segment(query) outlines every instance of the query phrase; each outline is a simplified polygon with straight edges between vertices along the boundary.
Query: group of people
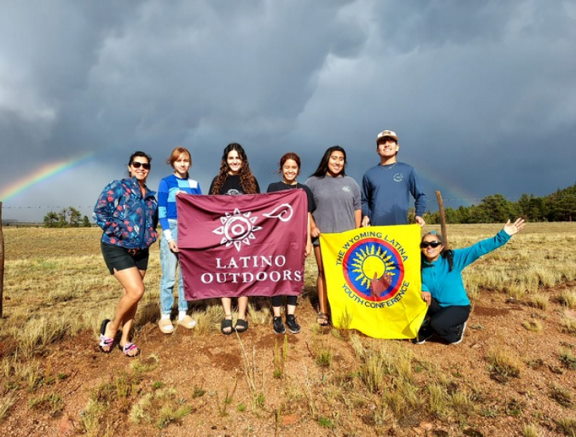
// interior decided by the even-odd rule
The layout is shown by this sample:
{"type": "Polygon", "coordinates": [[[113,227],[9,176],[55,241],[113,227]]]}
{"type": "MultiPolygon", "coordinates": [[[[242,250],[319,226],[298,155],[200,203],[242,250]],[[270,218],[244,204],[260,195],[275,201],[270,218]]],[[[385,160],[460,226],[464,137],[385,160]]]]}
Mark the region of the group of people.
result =
{"type": "MultiPolygon", "coordinates": [[[[178,295],[178,314],[175,324],[189,330],[197,324],[189,315],[178,260],[178,224],[176,198],[177,193],[202,194],[199,183],[188,175],[193,161],[189,150],[179,146],[171,152],[167,162],[174,172],[161,180],[157,195],[147,187],[146,181],[151,169],[151,156],[139,151],[131,155],[128,164],[128,178],[114,181],[106,186],[97,201],[94,212],[97,224],[102,228],[101,250],[107,267],[124,289],[112,319],[103,320],[100,327],[99,348],[107,354],[117,344],[126,356],[135,357],[141,350],[131,341],[130,334],[138,303],[144,292],[144,277],[148,263],[149,247],[158,237],[156,227],[160,222],[162,233],[160,248],[161,269],[159,330],[169,335],[175,330],[171,319],[175,287],[178,295]]],[[[308,198],[308,229],[306,237],[305,256],[314,251],[318,269],[317,285],[318,297],[317,323],[323,327],[329,324],[329,309],[319,236],[323,233],[337,233],[364,226],[407,224],[410,197],[414,198],[416,223],[423,227],[426,197],[415,171],[410,165],[396,161],[400,147],[397,133],[385,129],[376,136],[376,148],[380,162],[364,174],[361,187],[346,172],[346,151],[340,146],[332,146],[325,151],[315,172],[302,184],[297,181],[301,167],[300,157],[294,153],[286,153],[280,158],[279,169],[281,180],[270,184],[266,192],[303,188],[308,198]]],[[[471,306],[461,279],[462,269],[484,254],[504,244],[525,225],[520,218],[513,223],[508,222],[496,236],[465,249],[450,250],[444,246],[441,234],[430,232],[422,236],[422,297],[429,306],[429,311],[415,342],[421,343],[434,334],[450,344],[461,341],[471,306]]],[[[229,196],[260,193],[260,186],[250,167],[244,147],[237,143],[230,143],[223,151],[219,172],[212,181],[208,193],[229,196]]],[[[295,334],[301,330],[295,315],[297,296],[274,296],[271,300],[273,316],[272,327],[275,333],[282,334],[288,331],[295,334]],[[286,302],[285,320],[281,315],[284,298],[286,302]]],[[[222,334],[241,333],[249,328],[247,317],[248,296],[237,297],[238,316],[234,325],[232,318],[232,298],[221,298],[224,315],[220,327],[222,334]]]]}

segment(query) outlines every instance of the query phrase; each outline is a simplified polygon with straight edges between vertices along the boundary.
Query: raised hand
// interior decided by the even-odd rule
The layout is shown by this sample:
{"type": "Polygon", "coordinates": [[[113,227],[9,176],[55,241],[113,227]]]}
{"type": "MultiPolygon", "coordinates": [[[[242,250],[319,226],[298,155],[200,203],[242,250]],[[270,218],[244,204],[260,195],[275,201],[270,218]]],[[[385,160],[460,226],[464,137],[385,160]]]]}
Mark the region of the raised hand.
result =
{"type": "Polygon", "coordinates": [[[517,218],[513,224],[509,219],[507,222],[504,226],[503,229],[507,234],[511,236],[519,232],[524,228],[525,224],[525,220],[521,218],[517,218]]]}

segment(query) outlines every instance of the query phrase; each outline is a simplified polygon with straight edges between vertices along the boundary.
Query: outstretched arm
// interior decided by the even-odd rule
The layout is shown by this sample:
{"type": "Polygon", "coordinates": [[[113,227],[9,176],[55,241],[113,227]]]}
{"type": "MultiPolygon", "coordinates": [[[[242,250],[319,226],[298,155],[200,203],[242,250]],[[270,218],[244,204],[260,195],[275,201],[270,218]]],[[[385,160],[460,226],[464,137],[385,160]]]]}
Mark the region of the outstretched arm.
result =
{"type": "Polygon", "coordinates": [[[524,228],[524,219],[519,218],[512,224],[509,219],[501,231],[498,232],[494,237],[482,240],[469,247],[461,249],[454,250],[454,266],[458,269],[462,269],[476,260],[480,257],[500,247],[508,242],[512,236],[524,228]]]}

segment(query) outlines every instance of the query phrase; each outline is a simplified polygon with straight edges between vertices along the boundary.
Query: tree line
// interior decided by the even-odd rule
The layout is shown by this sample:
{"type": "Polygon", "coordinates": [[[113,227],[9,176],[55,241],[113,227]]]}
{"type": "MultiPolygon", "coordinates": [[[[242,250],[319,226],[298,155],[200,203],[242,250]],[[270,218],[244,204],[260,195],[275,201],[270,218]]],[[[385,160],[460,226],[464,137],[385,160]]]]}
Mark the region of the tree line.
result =
{"type": "Polygon", "coordinates": [[[72,207],[64,208],[59,212],[49,211],[44,217],[43,222],[45,227],[53,228],[76,227],[90,227],[91,225],[89,218],[86,215],[82,216],[79,210],[72,207]]]}
{"type": "MultiPolygon", "coordinates": [[[[502,223],[515,217],[523,217],[529,221],[538,222],[574,221],[576,217],[576,184],[559,190],[547,196],[539,197],[529,194],[524,194],[515,202],[507,200],[503,195],[499,194],[490,195],[482,199],[478,205],[472,205],[467,207],[461,206],[455,209],[449,207],[445,211],[447,223],[502,223]]],[[[44,217],[44,226],[53,228],[66,227],[90,227],[91,223],[86,215],[82,216],[78,210],[72,207],[68,207],[58,212],[50,211],[44,217]]],[[[440,223],[439,212],[427,212],[424,216],[427,223],[432,224],[440,223]]],[[[410,215],[414,215],[413,209],[410,215]]]]}
{"type": "MultiPolygon", "coordinates": [[[[559,190],[547,196],[539,197],[529,194],[524,194],[515,202],[510,201],[500,194],[494,194],[483,198],[479,204],[466,207],[462,206],[455,209],[448,207],[445,211],[447,223],[502,223],[515,217],[521,217],[533,222],[545,222],[572,221],[576,219],[576,184],[559,190]]],[[[433,224],[440,223],[439,212],[427,212],[424,217],[427,223],[433,224]]]]}

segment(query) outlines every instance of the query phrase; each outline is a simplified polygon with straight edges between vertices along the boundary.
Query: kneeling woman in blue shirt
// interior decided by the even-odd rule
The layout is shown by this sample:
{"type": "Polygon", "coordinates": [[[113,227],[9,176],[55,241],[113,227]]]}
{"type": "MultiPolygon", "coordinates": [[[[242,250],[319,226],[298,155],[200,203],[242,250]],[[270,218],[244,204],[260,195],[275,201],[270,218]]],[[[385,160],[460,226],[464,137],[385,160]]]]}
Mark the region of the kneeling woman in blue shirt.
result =
{"type": "Polygon", "coordinates": [[[522,230],[526,222],[519,217],[514,223],[508,221],[500,232],[491,238],[483,240],[467,248],[451,250],[445,248],[442,236],[435,232],[429,232],[424,235],[421,242],[422,264],[422,297],[429,306],[425,321],[414,343],[421,344],[435,334],[449,344],[457,344],[462,341],[466,324],[470,311],[470,301],[465,290],[461,274],[463,269],[484,255],[506,244],[514,234],[522,230]]]}

